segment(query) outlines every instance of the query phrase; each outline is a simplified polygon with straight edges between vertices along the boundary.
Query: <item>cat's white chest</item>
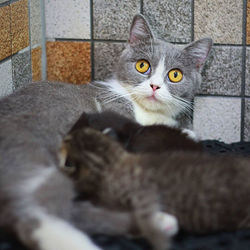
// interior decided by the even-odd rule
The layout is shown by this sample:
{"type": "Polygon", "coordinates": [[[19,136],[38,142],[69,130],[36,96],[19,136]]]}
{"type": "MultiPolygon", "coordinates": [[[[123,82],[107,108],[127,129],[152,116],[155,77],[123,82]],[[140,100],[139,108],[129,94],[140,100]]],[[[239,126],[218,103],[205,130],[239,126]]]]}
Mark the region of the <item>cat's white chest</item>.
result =
{"type": "Polygon", "coordinates": [[[145,110],[138,105],[134,104],[134,113],[136,121],[141,124],[144,125],[162,124],[167,125],[171,127],[173,127],[177,126],[177,121],[172,118],[165,113],[151,112],[145,110]]]}

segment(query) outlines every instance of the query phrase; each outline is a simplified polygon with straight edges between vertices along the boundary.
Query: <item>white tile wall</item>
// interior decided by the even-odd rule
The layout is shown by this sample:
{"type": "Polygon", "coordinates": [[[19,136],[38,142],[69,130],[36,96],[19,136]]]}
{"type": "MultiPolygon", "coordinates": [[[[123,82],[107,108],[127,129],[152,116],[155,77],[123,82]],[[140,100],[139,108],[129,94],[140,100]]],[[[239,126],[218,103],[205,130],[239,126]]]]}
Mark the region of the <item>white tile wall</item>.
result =
{"type": "Polygon", "coordinates": [[[47,38],[63,38],[86,39],[90,39],[90,1],[84,0],[75,0],[71,1],[67,0],[45,0],[46,29],[46,34],[47,38]]]}
{"type": "Polygon", "coordinates": [[[196,97],[194,104],[194,130],[198,136],[202,139],[214,139],[222,141],[228,143],[236,142],[240,141],[241,117],[241,98],[219,97],[196,97]]]}
{"type": "Polygon", "coordinates": [[[0,77],[1,75],[0,84],[0,98],[7,95],[12,93],[13,91],[12,72],[12,68],[11,59],[8,60],[1,63],[0,64],[0,77]]]}

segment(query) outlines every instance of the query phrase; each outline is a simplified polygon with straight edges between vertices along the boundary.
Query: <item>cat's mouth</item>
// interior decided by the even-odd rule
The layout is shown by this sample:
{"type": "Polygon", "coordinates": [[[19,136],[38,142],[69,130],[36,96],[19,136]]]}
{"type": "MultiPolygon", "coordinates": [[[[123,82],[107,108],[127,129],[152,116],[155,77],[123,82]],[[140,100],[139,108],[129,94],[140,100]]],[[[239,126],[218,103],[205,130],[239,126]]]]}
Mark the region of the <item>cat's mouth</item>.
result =
{"type": "Polygon", "coordinates": [[[161,103],[161,101],[154,92],[150,95],[146,96],[146,100],[148,100],[152,102],[156,102],[161,103]]]}
{"type": "Polygon", "coordinates": [[[154,101],[159,102],[159,101],[156,97],[155,95],[152,95],[145,98],[150,101],[154,101]]]}

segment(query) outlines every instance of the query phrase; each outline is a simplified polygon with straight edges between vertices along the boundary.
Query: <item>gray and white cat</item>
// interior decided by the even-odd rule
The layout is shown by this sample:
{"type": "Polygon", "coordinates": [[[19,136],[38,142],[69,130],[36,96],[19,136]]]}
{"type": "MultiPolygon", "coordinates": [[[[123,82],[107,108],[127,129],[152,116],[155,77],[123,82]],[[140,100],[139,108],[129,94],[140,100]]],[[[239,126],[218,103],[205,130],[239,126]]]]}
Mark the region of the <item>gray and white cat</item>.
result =
{"type": "MultiPolygon", "coordinates": [[[[60,83],[53,83],[43,82],[30,84],[11,95],[0,100],[0,226],[5,227],[14,232],[29,248],[43,250],[70,250],[97,249],[77,227],[84,228],[88,225],[92,231],[99,229],[91,227],[91,219],[94,219],[94,214],[91,218],[91,210],[81,206],[77,208],[79,220],[74,224],[71,219],[74,204],[72,201],[75,195],[72,181],[57,170],[58,163],[57,152],[63,137],[83,112],[92,112],[111,109],[135,119],[142,124],[162,123],[177,127],[176,117],[190,108],[189,103],[201,81],[200,70],[206,59],[212,44],[211,39],[202,39],[193,43],[182,49],[176,47],[158,39],[154,38],[146,21],[141,15],[136,15],[133,21],[127,46],[120,58],[113,80],[102,84],[92,84],[79,86],[60,83]],[[88,212],[88,217],[83,219],[84,223],[81,224],[81,218],[88,212]]],[[[93,208],[93,213],[98,213],[103,218],[101,228],[105,228],[105,220],[109,221],[112,217],[114,224],[125,223],[130,219],[126,215],[122,216],[105,211],[98,211],[93,208]]],[[[106,227],[111,227],[109,222],[106,227]]]]}

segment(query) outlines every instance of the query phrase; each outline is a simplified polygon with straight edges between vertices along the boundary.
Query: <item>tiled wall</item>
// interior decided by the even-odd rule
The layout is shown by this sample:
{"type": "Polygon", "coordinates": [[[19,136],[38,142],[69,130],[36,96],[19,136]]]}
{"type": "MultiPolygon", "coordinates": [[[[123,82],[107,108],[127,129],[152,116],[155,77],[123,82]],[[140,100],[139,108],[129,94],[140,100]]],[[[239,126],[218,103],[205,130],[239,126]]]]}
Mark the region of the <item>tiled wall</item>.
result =
{"type": "MultiPolygon", "coordinates": [[[[24,73],[20,75],[17,65],[21,68],[29,61],[29,55],[32,59],[32,63],[29,69],[35,79],[41,78],[40,66],[41,62],[41,40],[46,40],[47,68],[43,62],[43,72],[47,73],[47,79],[52,80],[57,80],[74,83],[86,83],[94,79],[103,79],[109,76],[116,61],[126,42],[130,24],[134,15],[141,12],[147,17],[157,36],[164,38],[166,41],[184,45],[196,39],[207,36],[212,37],[215,43],[210,57],[203,72],[203,82],[200,92],[195,99],[194,122],[195,131],[204,139],[208,138],[221,140],[227,142],[234,142],[242,140],[250,141],[250,0],[149,0],[126,0],[122,1],[110,0],[28,0],[20,0],[15,2],[11,1],[6,3],[1,0],[0,16],[4,16],[4,19],[0,18],[0,61],[0,77],[6,79],[4,86],[0,86],[7,93],[22,83],[14,79],[18,77],[25,79],[24,73]],[[13,5],[18,3],[24,6],[30,5],[30,43],[26,43],[19,53],[12,55],[17,49],[15,33],[7,31],[21,25],[14,17],[13,5]],[[37,32],[41,28],[37,22],[41,15],[41,2],[44,3],[45,9],[46,33],[42,39],[37,32]],[[6,44],[12,44],[8,51],[6,44]],[[29,50],[24,49],[31,47],[31,56],[29,50]],[[1,40],[1,36],[5,39],[3,44],[1,40]],[[28,53],[27,57],[22,55],[28,53]]],[[[24,39],[25,35],[24,29],[20,29],[24,34],[20,36],[24,39]]]]}
{"type": "Polygon", "coordinates": [[[42,38],[41,23],[41,15],[40,0],[32,0],[30,1],[26,0],[12,1],[0,0],[0,80],[0,96],[3,96],[13,92],[16,89],[33,80],[36,81],[41,79],[41,42],[42,38]]]}

